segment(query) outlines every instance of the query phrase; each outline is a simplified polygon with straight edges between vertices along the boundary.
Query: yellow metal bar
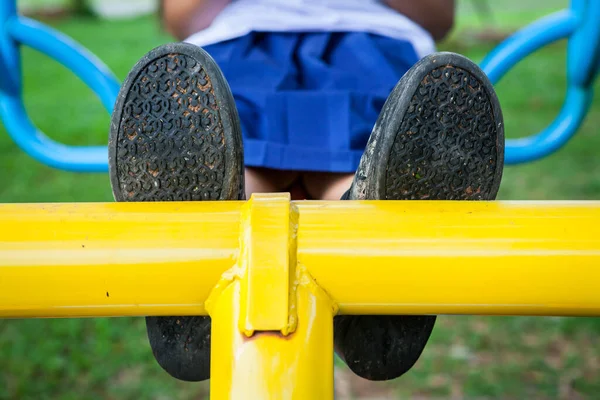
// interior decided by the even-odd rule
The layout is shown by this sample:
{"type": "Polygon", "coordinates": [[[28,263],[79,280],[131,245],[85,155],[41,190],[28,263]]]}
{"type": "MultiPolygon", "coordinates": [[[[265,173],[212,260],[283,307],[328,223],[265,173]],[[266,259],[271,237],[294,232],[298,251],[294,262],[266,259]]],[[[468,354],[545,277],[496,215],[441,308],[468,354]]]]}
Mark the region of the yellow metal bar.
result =
{"type": "Polygon", "coordinates": [[[295,332],[285,337],[279,331],[256,332],[249,338],[237,328],[242,298],[240,294],[240,282],[236,281],[226,286],[210,304],[210,312],[212,320],[211,359],[211,378],[210,385],[211,399],[317,399],[322,400],[333,399],[333,303],[308,276],[304,274],[297,290],[297,301],[298,323],[295,332]]]}
{"type": "Polygon", "coordinates": [[[296,227],[289,222],[297,219],[297,212],[290,212],[290,194],[260,194],[253,197],[245,206],[243,211],[241,257],[238,263],[245,275],[241,289],[243,304],[241,311],[240,328],[249,337],[256,331],[277,331],[286,334],[292,330],[295,319],[295,310],[290,310],[290,285],[292,280],[290,276],[294,271],[296,255],[291,246],[295,239],[296,227]]]}
{"type": "MultiPolygon", "coordinates": [[[[559,315],[600,315],[600,202],[387,202],[293,202],[298,211],[297,260],[340,308],[340,313],[389,313],[559,315]]],[[[201,203],[177,203],[46,205],[3,205],[0,211],[0,317],[29,317],[205,314],[204,302],[223,272],[231,268],[239,258],[241,210],[244,202],[205,202],[201,203]]]]}
{"type": "Polygon", "coordinates": [[[387,202],[319,202],[299,204],[298,261],[309,269],[311,275],[338,305],[342,314],[480,314],[600,316],[600,202],[387,202]]]}
{"type": "Polygon", "coordinates": [[[295,207],[290,207],[289,195],[266,195],[254,196],[245,206],[242,215],[242,251],[236,265],[225,274],[208,299],[206,306],[212,318],[211,361],[211,397],[221,399],[263,399],[270,398],[295,399],[333,399],[333,338],[332,319],[336,310],[334,304],[303,268],[296,265],[296,236],[298,216],[295,207]]]}
{"type": "Polygon", "coordinates": [[[78,204],[0,205],[0,317],[51,317],[206,314],[204,302],[222,274],[235,263],[239,252],[239,224],[242,202],[218,202],[207,204],[201,203],[142,203],[78,204]]]}

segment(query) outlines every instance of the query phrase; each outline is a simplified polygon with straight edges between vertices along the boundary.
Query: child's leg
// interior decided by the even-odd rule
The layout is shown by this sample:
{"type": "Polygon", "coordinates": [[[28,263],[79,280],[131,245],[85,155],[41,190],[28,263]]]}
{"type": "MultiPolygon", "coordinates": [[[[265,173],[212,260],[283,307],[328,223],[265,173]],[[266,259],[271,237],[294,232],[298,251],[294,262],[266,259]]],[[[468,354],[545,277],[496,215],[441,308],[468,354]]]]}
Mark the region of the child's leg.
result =
{"type": "Polygon", "coordinates": [[[302,182],[307,192],[312,199],[321,200],[339,200],[348,189],[353,181],[354,174],[321,172],[306,172],[302,174],[302,182]]]}
{"type": "Polygon", "coordinates": [[[286,171],[263,168],[246,167],[245,174],[245,181],[246,197],[249,199],[252,193],[269,193],[282,192],[288,190],[299,177],[300,173],[296,171],[286,171]]]}
{"type": "Polygon", "coordinates": [[[347,191],[351,184],[354,177],[354,173],[341,173],[319,172],[307,172],[302,174],[302,181],[307,192],[311,197],[312,199],[323,200],[340,200],[344,193],[347,191]]]}

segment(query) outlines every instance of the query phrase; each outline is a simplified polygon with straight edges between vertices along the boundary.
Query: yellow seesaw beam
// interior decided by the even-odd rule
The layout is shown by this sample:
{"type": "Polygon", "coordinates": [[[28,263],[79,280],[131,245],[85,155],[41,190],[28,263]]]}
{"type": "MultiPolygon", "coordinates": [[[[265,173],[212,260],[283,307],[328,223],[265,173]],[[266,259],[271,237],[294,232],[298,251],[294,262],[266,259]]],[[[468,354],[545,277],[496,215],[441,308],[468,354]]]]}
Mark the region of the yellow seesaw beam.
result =
{"type": "MultiPolygon", "coordinates": [[[[398,201],[364,202],[304,202],[287,203],[292,213],[270,222],[257,213],[250,223],[259,228],[254,241],[267,249],[271,245],[275,254],[283,236],[294,232],[291,261],[301,267],[339,308],[339,313],[390,313],[550,315],[600,316],[600,202],[420,202],[398,201]],[[290,230],[276,228],[282,221],[293,226],[290,230]],[[274,224],[268,234],[259,233],[269,223],[274,224]]],[[[247,239],[249,230],[241,228],[244,202],[200,202],[192,203],[26,204],[0,205],[0,317],[50,317],[207,314],[204,304],[223,273],[233,268],[241,254],[241,243],[247,239]]],[[[272,297],[268,291],[262,293],[265,302],[272,297]]],[[[273,199],[281,210],[281,197],[273,199]]],[[[268,208],[270,201],[267,196],[262,203],[268,208]]]]}

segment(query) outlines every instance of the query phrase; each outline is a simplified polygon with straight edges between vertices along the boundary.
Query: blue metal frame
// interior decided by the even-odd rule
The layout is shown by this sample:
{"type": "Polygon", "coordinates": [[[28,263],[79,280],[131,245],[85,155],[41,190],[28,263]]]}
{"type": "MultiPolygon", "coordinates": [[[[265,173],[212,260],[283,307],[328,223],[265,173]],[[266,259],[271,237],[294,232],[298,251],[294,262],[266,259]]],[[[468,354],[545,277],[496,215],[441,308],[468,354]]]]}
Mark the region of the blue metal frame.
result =
{"type": "Polygon", "coordinates": [[[539,159],[554,152],[564,145],[576,132],[587,115],[593,96],[593,82],[600,68],[600,0],[572,0],[570,8],[541,19],[514,34],[502,43],[483,60],[481,66],[493,83],[498,82],[507,71],[524,58],[542,47],[558,40],[568,38],[567,59],[567,76],[568,86],[563,107],[554,121],[538,134],[518,139],[510,139],[506,140],[505,160],[507,164],[523,163],[539,159]]]}
{"type": "MultiPolygon", "coordinates": [[[[121,84],[104,64],[84,48],[68,37],[40,23],[17,15],[16,0],[0,0],[0,116],[9,134],[20,148],[32,157],[45,164],[59,169],[82,172],[107,172],[107,146],[68,146],[52,140],[34,126],[28,116],[23,103],[19,44],[27,45],[55,59],[73,72],[96,93],[110,114],[121,84]]],[[[568,86],[564,104],[557,118],[543,131],[533,136],[507,140],[505,154],[507,164],[516,164],[536,160],[552,153],[564,145],[577,131],[588,112],[593,96],[593,82],[600,68],[600,0],[572,0],[570,8],[541,19],[526,27],[508,38],[486,57],[481,66],[494,83],[498,82],[507,71],[524,58],[542,47],[561,39],[569,38],[567,53],[567,72],[568,86]]]]}
{"type": "Polygon", "coordinates": [[[82,172],[107,172],[108,151],[106,146],[69,146],[56,142],[37,129],[28,116],[22,98],[22,88],[19,44],[27,45],[45,54],[58,61],[73,72],[96,93],[109,113],[111,113],[121,84],[105,65],[87,50],[68,37],[40,23],[18,15],[15,0],[1,0],[0,8],[0,116],[9,134],[20,148],[32,157],[45,164],[59,169],[82,172]]]}

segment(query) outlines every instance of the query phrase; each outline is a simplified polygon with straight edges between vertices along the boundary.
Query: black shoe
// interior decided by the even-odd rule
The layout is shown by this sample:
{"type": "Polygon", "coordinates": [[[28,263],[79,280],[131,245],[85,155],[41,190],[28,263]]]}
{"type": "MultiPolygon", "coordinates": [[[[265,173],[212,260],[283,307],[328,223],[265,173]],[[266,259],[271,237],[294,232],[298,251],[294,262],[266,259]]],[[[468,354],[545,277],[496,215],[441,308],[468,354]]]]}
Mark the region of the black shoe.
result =
{"type": "MultiPolygon", "coordinates": [[[[496,197],[502,176],[504,157],[504,124],[500,106],[492,85],[481,69],[465,57],[451,53],[437,53],[426,57],[413,66],[402,78],[389,96],[375,125],[351,187],[344,197],[350,200],[379,199],[388,200],[491,200],[496,197]]],[[[398,377],[409,370],[415,363],[424,349],[435,323],[436,316],[339,316],[334,319],[336,351],[356,374],[369,380],[386,380],[398,377]]]]}
{"type": "MultiPolygon", "coordinates": [[[[109,144],[109,172],[114,196],[117,201],[169,201],[234,200],[243,199],[244,175],[241,129],[236,107],[229,87],[219,68],[211,57],[199,47],[190,44],[179,43],[165,45],[152,50],[133,67],[121,88],[112,117],[109,144]]],[[[181,380],[196,381],[208,379],[210,370],[210,317],[147,317],[147,331],[152,350],[157,361],[170,375],[181,380]]]]}

